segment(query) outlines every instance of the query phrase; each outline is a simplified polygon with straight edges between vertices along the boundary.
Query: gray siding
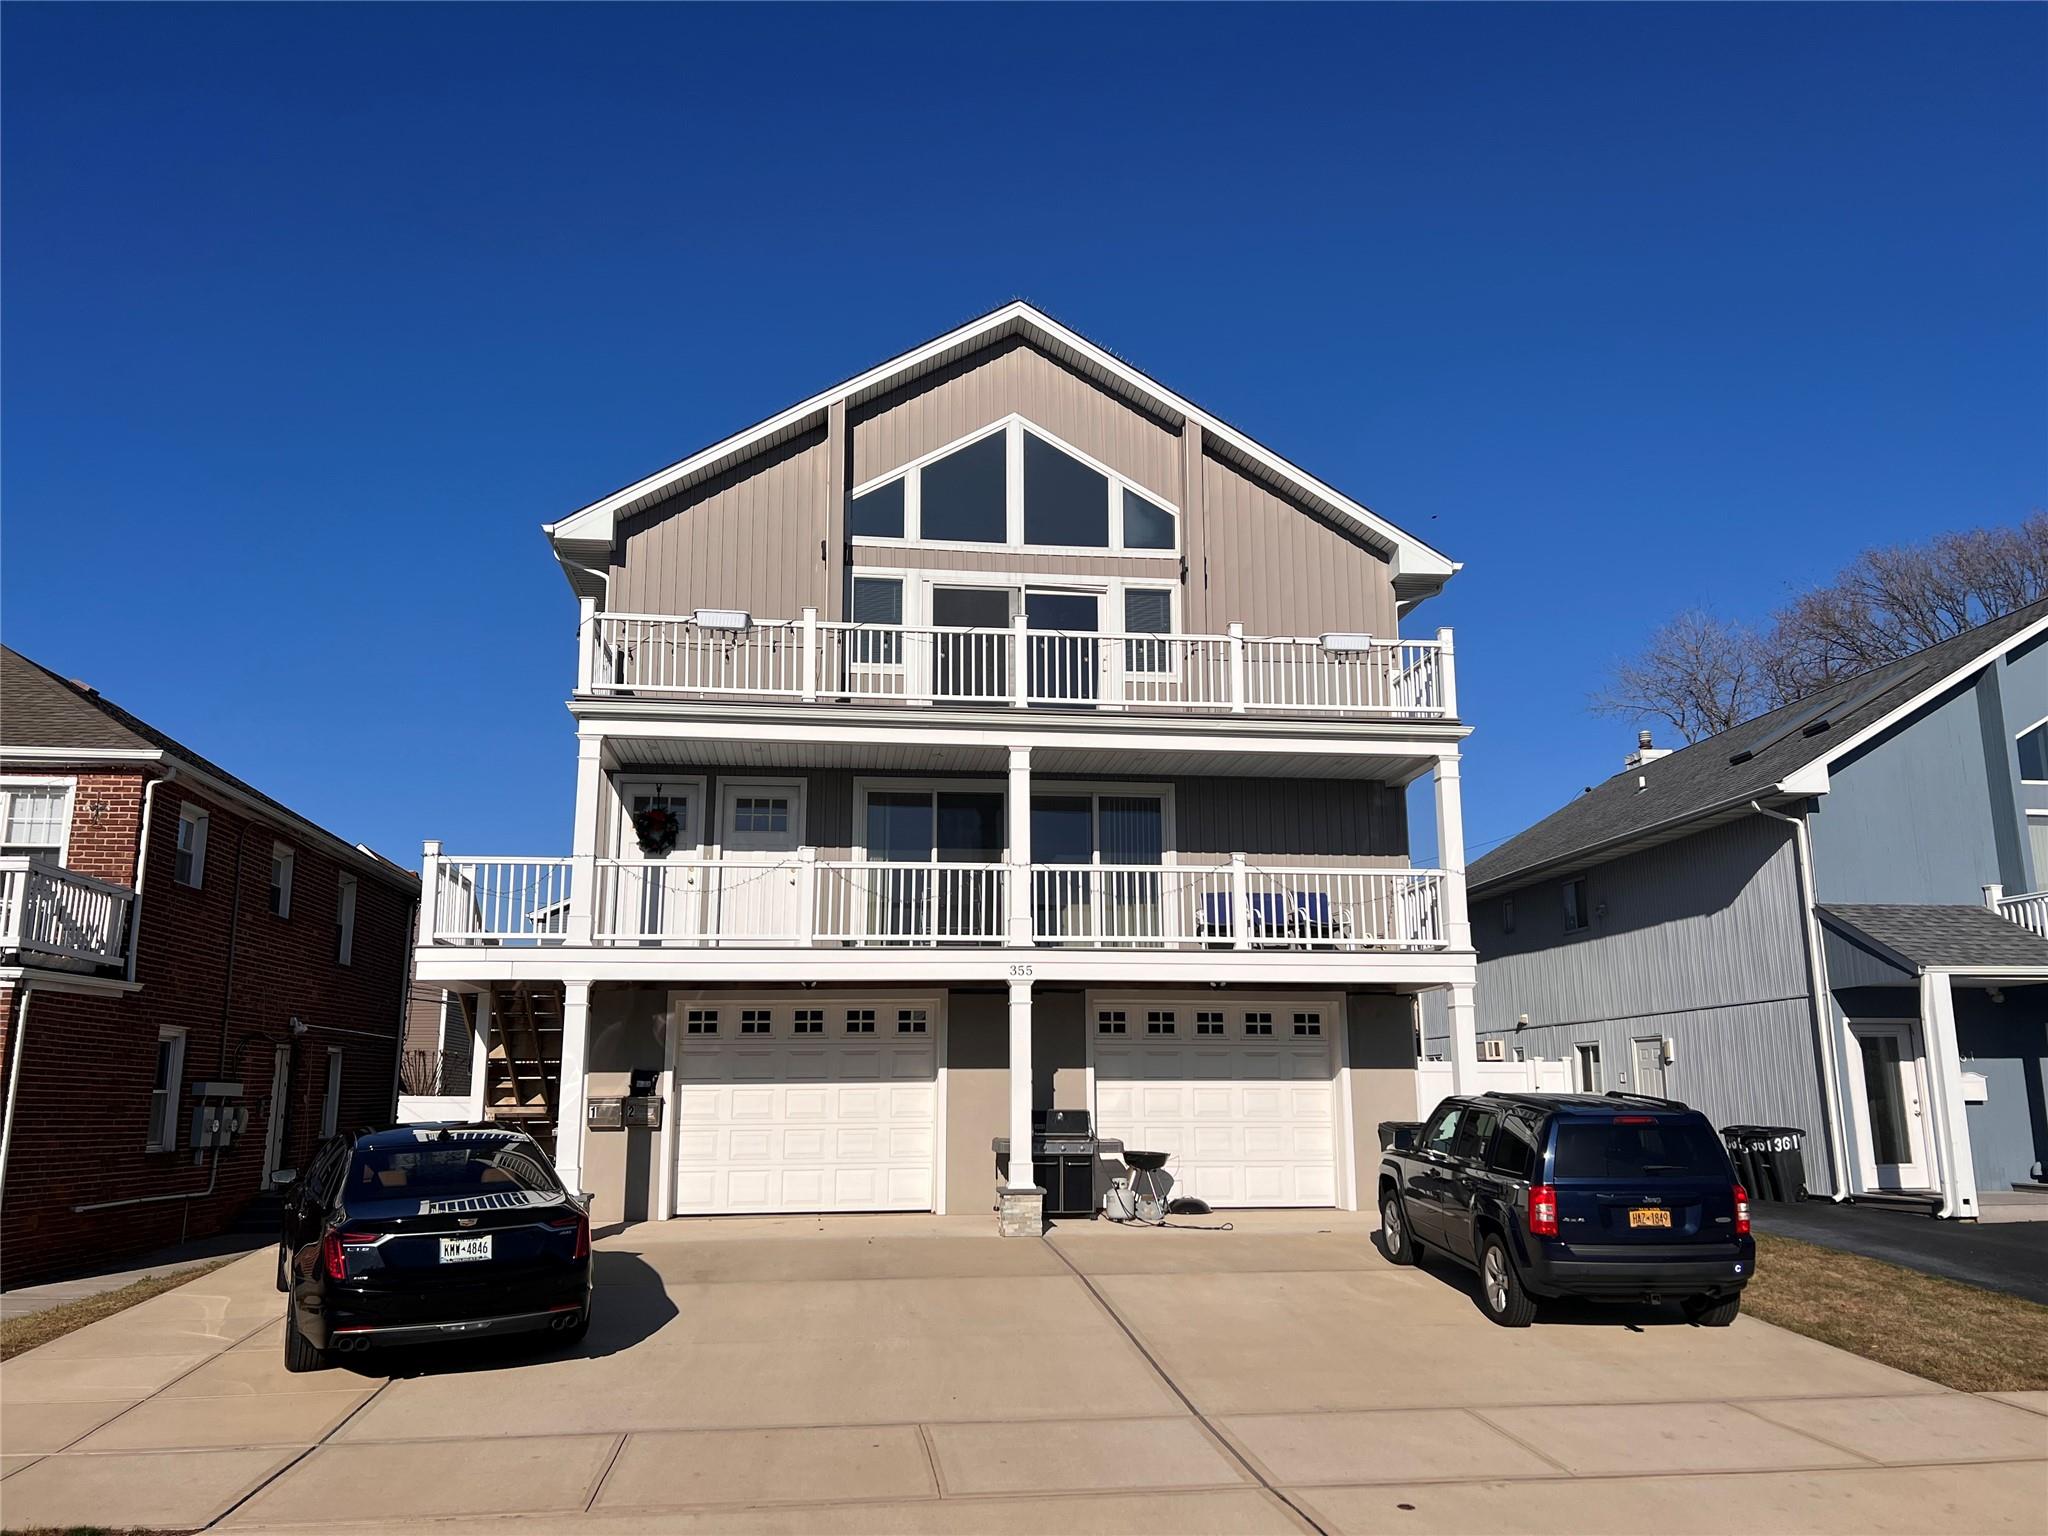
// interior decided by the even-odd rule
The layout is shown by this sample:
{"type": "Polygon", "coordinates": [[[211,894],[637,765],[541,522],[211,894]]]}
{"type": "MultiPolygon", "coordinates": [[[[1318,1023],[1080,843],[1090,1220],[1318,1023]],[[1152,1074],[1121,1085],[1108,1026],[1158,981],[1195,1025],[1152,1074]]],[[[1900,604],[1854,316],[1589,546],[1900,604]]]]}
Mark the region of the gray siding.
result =
{"type": "Polygon", "coordinates": [[[827,518],[829,459],[826,432],[803,435],[622,523],[612,568],[608,607],[619,612],[687,614],[700,607],[738,606],[762,617],[795,617],[808,605],[830,615],[838,610],[827,518]]]}
{"type": "Polygon", "coordinates": [[[1985,882],[2020,884],[2025,878],[2000,668],[1994,668],[1830,770],[1830,787],[1811,819],[1817,898],[1822,902],[1979,903],[1985,882]]]}
{"type": "Polygon", "coordinates": [[[1962,1070],[1984,1074],[1987,1090],[1985,1103],[1966,1106],[1971,1148],[1980,1190],[1994,1191],[2032,1180],[2041,1164],[2048,1159],[2048,986],[2005,989],[2002,1002],[1993,1002],[1986,990],[1959,988],[1955,994],[1957,1032],[1962,1070]]]}
{"type": "MultiPolygon", "coordinates": [[[[1371,781],[1290,780],[1281,794],[1252,794],[1243,779],[1180,778],[1132,782],[1169,784],[1174,798],[1174,843],[1183,862],[1225,861],[1232,852],[1243,851],[1256,863],[1311,866],[1336,864],[1403,866],[1408,862],[1405,796],[1397,788],[1371,781]]],[[[806,838],[824,858],[852,858],[863,834],[858,819],[858,779],[884,778],[893,783],[915,783],[903,775],[866,775],[843,769],[778,770],[768,767],[739,771],[678,765],[664,769],[634,768],[624,775],[631,778],[700,777],[706,780],[707,822],[716,817],[722,778],[800,780],[806,788],[806,838]]],[[[945,781],[970,780],[1001,792],[1005,777],[961,775],[945,781]]],[[[1038,787],[1051,793],[1061,781],[1048,777],[1038,787]]]]}
{"type": "MultiPolygon", "coordinates": [[[[1476,997],[1480,1035],[1501,1037],[1533,1058],[1570,1059],[1577,1044],[1599,1043],[1606,1088],[1632,1088],[1632,1040],[1669,1037],[1675,1050],[1663,1084],[1667,1093],[1700,1107],[1717,1125],[1740,1122],[1800,1125],[1809,1131],[1809,1185],[1818,1192],[1829,1188],[1801,905],[1789,827],[1755,816],[1583,871],[1592,924],[1582,935],[1563,934],[1561,879],[1516,891],[1516,932],[1503,933],[1500,895],[1473,904],[1474,933],[1481,958],[1476,997]]],[[[1425,1049],[1435,1055],[1446,1049],[1442,1008],[1424,995],[1425,1049]]]]}
{"type": "Polygon", "coordinates": [[[1182,502],[1179,430],[1129,404],[1020,339],[1009,338],[852,412],[853,485],[863,484],[1014,412],[1178,506],[1182,502]]]}

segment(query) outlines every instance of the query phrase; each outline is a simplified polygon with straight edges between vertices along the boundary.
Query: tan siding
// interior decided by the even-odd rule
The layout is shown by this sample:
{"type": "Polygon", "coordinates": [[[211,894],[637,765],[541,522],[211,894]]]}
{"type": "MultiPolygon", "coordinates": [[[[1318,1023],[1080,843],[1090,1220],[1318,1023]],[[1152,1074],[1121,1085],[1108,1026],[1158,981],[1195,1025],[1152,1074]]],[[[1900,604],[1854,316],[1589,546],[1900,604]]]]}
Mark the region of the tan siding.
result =
{"type": "Polygon", "coordinates": [[[1361,541],[1210,456],[1203,457],[1203,561],[1192,568],[1186,626],[1190,631],[1221,632],[1230,622],[1241,622],[1252,635],[1312,635],[1334,630],[1393,636],[1397,629],[1390,565],[1361,541]]]}
{"type": "Polygon", "coordinates": [[[853,421],[853,482],[858,486],[1010,414],[1018,414],[1178,506],[1182,479],[1178,430],[1132,407],[1018,338],[1009,338],[859,409],[853,421]]]}
{"type": "Polygon", "coordinates": [[[1119,576],[1178,582],[1179,557],[1092,556],[1030,554],[1019,551],[984,551],[906,546],[896,547],[856,546],[854,553],[855,566],[929,570],[1005,572],[1079,578],[1119,576]]]}
{"type": "Polygon", "coordinates": [[[830,554],[828,509],[829,453],[825,432],[809,433],[679,495],[622,524],[614,559],[609,605],[614,611],[683,614],[705,606],[739,606],[761,617],[792,618],[808,605],[830,613],[837,608],[830,561],[819,557],[821,540],[830,554]]]}

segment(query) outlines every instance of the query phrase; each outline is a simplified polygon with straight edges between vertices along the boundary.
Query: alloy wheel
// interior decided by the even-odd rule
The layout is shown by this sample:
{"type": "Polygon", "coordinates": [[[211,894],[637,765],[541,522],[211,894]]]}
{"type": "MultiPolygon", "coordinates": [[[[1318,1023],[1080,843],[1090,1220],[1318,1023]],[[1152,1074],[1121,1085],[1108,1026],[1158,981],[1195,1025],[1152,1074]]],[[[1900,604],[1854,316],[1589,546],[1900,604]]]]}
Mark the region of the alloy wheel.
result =
{"type": "Polygon", "coordinates": [[[1496,1247],[1488,1250],[1484,1264],[1483,1283],[1489,1307],[1496,1313],[1504,1313],[1507,1309],[1509,1299],[1507,1274],[1500,1250],[1496,1247]]]}

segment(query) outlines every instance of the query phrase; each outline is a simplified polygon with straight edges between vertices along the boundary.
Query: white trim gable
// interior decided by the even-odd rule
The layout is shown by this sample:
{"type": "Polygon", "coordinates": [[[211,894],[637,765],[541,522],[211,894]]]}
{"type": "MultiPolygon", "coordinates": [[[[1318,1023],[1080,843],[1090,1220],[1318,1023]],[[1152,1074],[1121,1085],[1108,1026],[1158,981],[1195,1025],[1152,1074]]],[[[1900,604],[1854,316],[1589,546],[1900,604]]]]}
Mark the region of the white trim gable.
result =
{"type": "Polygon", "coordinates": [[[832,405],[859,402],[1008,335],[1020,335],[1077,362],[1128,397],[1166,415],[1199,425],[1205,438],[1258,476],[1280,484],[1389,553],[1395,579],[1415,590],[1410,602],[1438,589],[1462,567],[1438,551],[1173,392],[1022,300],[1006,305],[627,486],[543,528],[572,581],[614,543],[617,519],[818,424],[832,405]]]}

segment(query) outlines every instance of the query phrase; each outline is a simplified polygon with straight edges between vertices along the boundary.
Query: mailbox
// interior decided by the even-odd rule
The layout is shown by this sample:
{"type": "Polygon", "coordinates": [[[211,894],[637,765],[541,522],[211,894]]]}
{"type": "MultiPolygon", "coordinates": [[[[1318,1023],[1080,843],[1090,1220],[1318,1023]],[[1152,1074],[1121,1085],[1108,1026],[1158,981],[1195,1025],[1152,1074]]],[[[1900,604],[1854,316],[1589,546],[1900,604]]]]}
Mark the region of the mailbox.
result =
{"type": "Polygon", "coordinates": [[[662,1122],[662,1100],[655,1097],[637,1097],[625,1100],[622,1106],[624,1114],[624,1125],[630,1128],[660,1129],[662,1122]]]}
{"type": "Polygon", "coordinates": [[[587,1104],[587,1128],[594,1131],[619,1131],[625,1128],[625,1101],[617,1098],[590,1099],[587,1104]]]}

